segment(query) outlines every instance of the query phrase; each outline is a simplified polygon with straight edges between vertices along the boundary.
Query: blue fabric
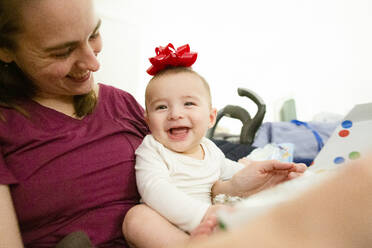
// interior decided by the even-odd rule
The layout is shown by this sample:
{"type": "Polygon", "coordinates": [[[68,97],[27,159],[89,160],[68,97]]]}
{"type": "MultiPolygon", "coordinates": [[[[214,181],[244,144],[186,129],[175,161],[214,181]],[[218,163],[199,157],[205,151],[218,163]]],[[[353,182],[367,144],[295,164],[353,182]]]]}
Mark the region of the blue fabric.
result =
{"type": "Polygon", "coordinates": [[[262,147],[269,143],[294,143],[294,162],[302,162],[308,165],[312,162],[340,122],[334,122],[330,123],[322,122],[308,122],[295,121],[291,122],[267,122],[263,123],[257,132],[252,146],[262,147]]]}
{"type": "Polygon", "coordinates": [[[320,151],[324,145],[323,140],[317,131],[311,127],[309,125],[307,122],[303,122],[298,120],[292,120],[291,123],[293,123],[297,125],[298,126],[302,125],[306,127],[307,129],[311,130],[311,131],[314,135],[318,144],[318,152],[320,152],[320,151]]]}

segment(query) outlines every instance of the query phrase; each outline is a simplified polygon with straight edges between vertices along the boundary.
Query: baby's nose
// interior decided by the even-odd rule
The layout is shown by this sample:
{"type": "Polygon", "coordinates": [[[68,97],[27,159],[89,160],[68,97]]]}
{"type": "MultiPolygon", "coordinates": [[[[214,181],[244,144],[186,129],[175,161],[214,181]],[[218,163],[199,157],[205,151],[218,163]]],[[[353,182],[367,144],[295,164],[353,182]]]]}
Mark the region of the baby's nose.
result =
{"type": "Polygon", "coordinates": [[[182,109],[177,107],[174,107],[170,109],[169,114],[169,119],[171,119],[171,120],[183,118],[184,114],[182,109]]]}

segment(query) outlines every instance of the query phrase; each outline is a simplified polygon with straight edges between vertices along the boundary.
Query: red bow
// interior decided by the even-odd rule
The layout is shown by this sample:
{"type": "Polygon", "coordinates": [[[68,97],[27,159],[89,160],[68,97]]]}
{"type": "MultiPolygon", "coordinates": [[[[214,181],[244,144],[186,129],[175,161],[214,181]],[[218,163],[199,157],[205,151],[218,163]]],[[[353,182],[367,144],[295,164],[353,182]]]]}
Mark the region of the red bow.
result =
{"type": "Polygon", "coordinates": [[[197,53],[193,52],[190,52],[190,48],[188,44],[183,46],[179,47],[175,50],[174,46],[170,43],[165,47],[158,46],[155,50],[157,56],[149,58],[152,65],[146,72],[151,75],[156,75],[160,71],[170,66],[175,67],[179,66],[186,67],[190,67],[196,61],[197,57],[197,53]]]}

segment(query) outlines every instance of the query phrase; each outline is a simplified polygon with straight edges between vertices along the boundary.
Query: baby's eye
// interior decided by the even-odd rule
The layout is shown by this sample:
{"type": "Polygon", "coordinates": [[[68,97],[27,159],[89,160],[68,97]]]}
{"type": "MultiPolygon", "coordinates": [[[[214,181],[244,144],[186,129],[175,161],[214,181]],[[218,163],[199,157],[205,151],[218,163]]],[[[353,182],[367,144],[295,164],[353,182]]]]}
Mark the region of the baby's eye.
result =
{"type": "Polygon", "coordinates": [[[155,110],[162,110],[167,109],[167,106],[165,105],[159,105],[157,106],[156,106],[155,110]]]}
{"type": "Polygon", "coordinates": [[[186,106],[190,106],[197,105],[193,102],[185,102],[184,106],[185,105],[186,106]]]}

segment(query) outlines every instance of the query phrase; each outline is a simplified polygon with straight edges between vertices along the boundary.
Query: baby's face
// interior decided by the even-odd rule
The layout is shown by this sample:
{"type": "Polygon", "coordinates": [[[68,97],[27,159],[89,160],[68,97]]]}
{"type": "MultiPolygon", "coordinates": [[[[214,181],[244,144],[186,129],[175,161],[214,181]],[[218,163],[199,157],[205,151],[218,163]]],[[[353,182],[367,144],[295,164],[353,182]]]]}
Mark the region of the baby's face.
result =
{"type": "Polygon", "coordinates": [[[186,72],[180,72],[180,73],[164,75],[150,82],[147,88],[146,101],[146,120],[155,139],[169,149],[187,155],[191,155],[197,152],[200,148],[200,141],[208,129],[213,126],[216,116],[216,109],[212,109],[210,105],[210,97],[207,90],[204,85],[203,81],[196,75],[186,72]]]}

